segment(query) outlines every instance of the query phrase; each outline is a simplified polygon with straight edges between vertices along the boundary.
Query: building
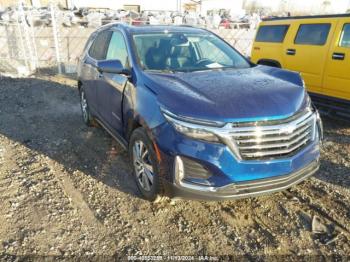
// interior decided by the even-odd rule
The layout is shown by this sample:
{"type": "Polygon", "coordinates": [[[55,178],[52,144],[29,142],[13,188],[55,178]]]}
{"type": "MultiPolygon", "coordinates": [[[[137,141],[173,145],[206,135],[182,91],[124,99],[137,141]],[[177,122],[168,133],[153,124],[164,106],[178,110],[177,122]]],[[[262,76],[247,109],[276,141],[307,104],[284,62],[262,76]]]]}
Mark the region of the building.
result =
{"type": "Polygon", "coordinates": [[[70,5],[71,0],[53,0],[55,1],[49,0],[0,0],[0,7],[4,7],[3,8],[11,6],[19,6],[17,5],[21,2],[24,3],[25,6],[32,6],[37,7],[48,6],[49,3],[54,2],[57,4],[60,4],[60,6],[67,7],[70,5]]]}
{"type": "Polygon", "coordinates": [[[199,12],[204,15],[210,10],[217,10],[224,9],[229,10],[235,14],[239,14],[244,13],[243,8],[242,10],[243,0],[236,0],[232,1],[224,0],[161,0],[121,0],[117,1],[103,0],[95,1],[97,0],[71,0],[73,5],[77,7],[107,8],[116,9],[125,9],[139,11],[148,10],[177,11],[181,12],[188,11],[192,11],[199,12]]]}
{"type": "Polygon", "coordinates": [[[106,0],[71,0],[72,4],[73,5],[79,8],[81,7],[100,8],[107,8],[116,10],[119,9],[124,9],[137,11],[148,10],[176,11],[180,9],[180,1],[178,0],[120,0],[116,1],[106,0]]]}
{"type": "Polygon", "coordinates": [[[234,16],[237,15],[242,15],[246,12],[243,9],[243,0],[236,0],[232,1],[224,0],[202,0],[201,3],[200,11],[202,15],[206,15],[209,10],[218,10],[223,9],[230,10],[230,14],[234,16]]]}
{"type": "Polygon", "coordinates": [[[290,12],[295,15],[302,14],[342,13],[345,13],[350,7],[350,0],[268,0],[0,0],[0,7],[15,6],[21,1],[26,5],[38,7],[45,6],[52,2],[59,4],[60,6],[69,8],[78,7],[118,9],[124,9],[138,11],[147,10],[170,11],[193,11],[198,12],[204,15],[213,10],[230,10],[231,15],[240,15],[244,14],[246,9],[249,12],[255,12],[261,10],[266,11],[266,13],[273,13],[278,14],[290,12]]]}

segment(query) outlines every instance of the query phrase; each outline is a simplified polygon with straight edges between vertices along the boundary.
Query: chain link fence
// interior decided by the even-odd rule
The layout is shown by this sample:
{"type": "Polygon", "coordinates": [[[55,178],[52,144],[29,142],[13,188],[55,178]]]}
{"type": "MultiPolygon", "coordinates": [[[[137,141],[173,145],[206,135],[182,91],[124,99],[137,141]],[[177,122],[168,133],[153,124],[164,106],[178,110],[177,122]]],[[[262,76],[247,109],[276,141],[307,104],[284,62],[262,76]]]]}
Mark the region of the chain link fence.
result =
{"type": "MultiPolygon", "coordinates": [[[[92,28],[80,26],[67,27],[63,25],[59,11],[55,6],[51,5],[48,22],[34,26],[35,15],[29,11],[24,12],[20,5],[16,21],[5,24],[0,24],[0,74],[4,75],[21,76],[27,76],[34,73],[75,73],[76,69],[77,59],[82,52],[88,38],[96,28],[92,28]]],[[[224,39],[243,54],[249,57],[255,33],[255,29],[222,29],[209,29],[224,39]]],[[[127,20],[125,22],[132,22],[127,20]]]]}
{"type": "Polygon", "coordinates": [[[256,32],[256,30],[254,29],[211,29],[211,31],[215,33],[224,39],[234,47],[245,56],[250,56],[253,43],[256,32]]]}
{"type": "Polygon", "coordinates": [[[27,75],[34,71],[37,67],[36,63],[36,59],[37,55],[35,46],[34,41],[35,40],[33,28],[29,26],[25,17],[23,9],[19,8],[19,11],[16,18],[16,21],[10,23],[4,24],[0,24],[0,72],[6,74],[10,74],[27,75]]]}

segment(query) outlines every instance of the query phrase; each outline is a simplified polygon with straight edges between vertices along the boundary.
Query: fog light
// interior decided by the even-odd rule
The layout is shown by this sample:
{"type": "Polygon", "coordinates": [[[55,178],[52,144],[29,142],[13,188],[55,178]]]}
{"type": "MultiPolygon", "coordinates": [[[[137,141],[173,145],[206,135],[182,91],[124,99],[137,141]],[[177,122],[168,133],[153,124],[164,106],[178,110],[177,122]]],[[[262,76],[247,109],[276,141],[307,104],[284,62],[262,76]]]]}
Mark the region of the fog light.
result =
{"type": "Polygon", "coordinates": [[[184,168],[182,159],[178,156],[176,156],[175,161],[175,179],[178,185],[179,184],[180,184],[184,177],[184,168]]]}
{"type": "Polygon", "coordinates": [[[194,161],[187,158],[182,158],[178,156],[177,156],[175,160],[175,180],[177,184],[182,185],[184,184],[182,183],[189,183],[207,186],[211,186],[211,184],[207,179],[211,177],[211,175],[207,169],[206,169],[200,164],[194,161]]]}
{"type": "Polygon", "coordinates": [[[202,165],[194,161],[187,158],[182,158],[184,170],[184,178],[187,179],[207,179],[211,177],[211,175],[208,170],[203,167],[202,165]]]}

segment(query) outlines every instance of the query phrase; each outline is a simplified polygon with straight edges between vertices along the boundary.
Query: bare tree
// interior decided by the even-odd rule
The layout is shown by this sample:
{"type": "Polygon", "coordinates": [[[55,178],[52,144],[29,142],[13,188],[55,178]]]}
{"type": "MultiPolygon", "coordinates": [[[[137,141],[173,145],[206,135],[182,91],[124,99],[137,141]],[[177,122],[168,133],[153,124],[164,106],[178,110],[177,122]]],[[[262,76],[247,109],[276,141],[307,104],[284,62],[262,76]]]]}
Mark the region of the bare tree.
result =
{"type": "Polygon", "coordinates": [[[243,5],[245,9],[249,11],[251,13],[257,12],[260,8],[258,7],[260,7],[256,0],[251,0],[253,1],[244,1],[243,5]]]}
{"type": "Polygon", "coordinates": [[[291,10],[288,10],[288,1],[286,0],[281,0],[280,2],[279,9],[281,12],[286,12],[291,10]]]}
{"type": "Polygon", "coordinates": [[[331,1],[329,0],[325,0],[325,2],[324,0],[322,4],[323,8],[323,12],[328,12],[330,7],[331,7],[331,1]]]}

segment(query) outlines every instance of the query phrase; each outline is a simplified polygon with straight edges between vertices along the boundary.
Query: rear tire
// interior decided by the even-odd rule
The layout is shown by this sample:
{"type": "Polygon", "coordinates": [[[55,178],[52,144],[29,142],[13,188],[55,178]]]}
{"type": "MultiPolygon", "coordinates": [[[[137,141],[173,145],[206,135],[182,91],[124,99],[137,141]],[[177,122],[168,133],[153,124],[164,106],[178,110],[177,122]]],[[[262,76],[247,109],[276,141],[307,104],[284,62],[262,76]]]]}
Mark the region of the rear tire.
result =
{"type": "Polygon", "coordinates": [[[140,192],[144,198],[150,201],[154,201],[158,202],[160,198],[163,199],[164,189],[160,176],[160,168],[156,153],[155,152],[152,141],[149,138],[144,128],[140,127],[133,131],[130,140],[129,145],[129,149],[130,159],[132,160],[133,168],[133,174],[137,185],[140,192]]]}
{"type": "Polygon", "coordinates": [[[88,126],[92,126],[96,125],[93,123],[95,122],[94,119],[91,114],[90,111],[87,100],[85,91],[83,87],[81,87],[79,91],[80,95],[80,103],[82,114],[83,122],[88,126]]]}

